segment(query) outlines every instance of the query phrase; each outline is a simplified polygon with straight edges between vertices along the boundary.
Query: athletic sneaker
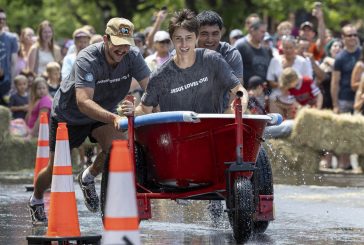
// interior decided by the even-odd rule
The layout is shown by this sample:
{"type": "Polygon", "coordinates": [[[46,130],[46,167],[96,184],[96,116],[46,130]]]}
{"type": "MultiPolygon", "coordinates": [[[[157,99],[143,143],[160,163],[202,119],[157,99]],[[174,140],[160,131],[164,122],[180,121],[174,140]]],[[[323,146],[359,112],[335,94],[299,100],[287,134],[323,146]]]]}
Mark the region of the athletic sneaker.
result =
{"type": "Polygon", "coordinates": [[[82,191],[84,197],[84,201],[87,208],[92,212],[97,212],[99,208],[99,200],[95,187],[95,182],[93,181],[89,183],[84,183],[82,182],[82,178],[83,170],[78,176],[78,182],[82,191]]]}
{"type": "Polygon", "coordinates": [[[32,224],[35,225],[47,225],[47,223],[48,221],[45,213],[44,204],[39,204],[31,205],[29,201],[28,206],[29,212],[32,220],[32,224]]]}

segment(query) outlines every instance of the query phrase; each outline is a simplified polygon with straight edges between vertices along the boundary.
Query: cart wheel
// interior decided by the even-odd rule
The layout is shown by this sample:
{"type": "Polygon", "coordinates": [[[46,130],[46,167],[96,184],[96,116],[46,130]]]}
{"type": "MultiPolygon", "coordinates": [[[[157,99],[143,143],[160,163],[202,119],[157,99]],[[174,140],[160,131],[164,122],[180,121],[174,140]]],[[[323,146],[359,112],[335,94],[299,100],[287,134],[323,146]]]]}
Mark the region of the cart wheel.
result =
{"type": "Polygon", "coordinates": [[[256,163],[257,170],[255,172],[253,179],[253,181],[256,176],[257,180],[258,192],[261,195],[272,195],[273,193],[273,183],[272,170],[270,162],[268,158],[268,156],[264,147],[260,147],[259,153],[258,156],[256,163]]]}
{"type": "Polygon", "coordinates": [[[243,243],[247,241],[250,237],[252,232],[253,222],[253,214],[254,210],[253,205],[253,192],[251,182],[250,180],[242,177],[239,177],[235,182],[233,188],[234,188],[233,193],[233,197],[230,198],[232,205],[230,205],[232,209],[229,213],[229,218],[232,225],[234,237],[237,243],[243,243]]]}
{"type": "MultiPolygon", "coordinates": [[[[259,152],[256,164],[257,169],[254,174],[252,182],[257,184],[256,188],[258,188],[258,195],[273,195],[273,181],[271,165],[264,147],[261,147],[259,151],[259,152]],[[257,178],[256,183],[254,178],[257,178]]],[[[253,225],[253,232],[258,233],[264,233],[268,227],[269,225],[269,221],[255,221],[253,225]]]]}

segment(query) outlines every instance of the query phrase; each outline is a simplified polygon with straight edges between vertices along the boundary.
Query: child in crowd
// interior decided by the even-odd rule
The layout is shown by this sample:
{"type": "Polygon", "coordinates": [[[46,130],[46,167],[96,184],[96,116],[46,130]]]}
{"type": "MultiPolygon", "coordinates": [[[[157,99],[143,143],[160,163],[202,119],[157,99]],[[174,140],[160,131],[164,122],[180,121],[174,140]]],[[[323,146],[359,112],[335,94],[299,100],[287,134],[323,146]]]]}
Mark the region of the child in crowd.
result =
{"type": "Polygon", "coordinates": [[[257,76],[253,76],[249,79],[248,84],[248,96],[249,94],[248,108],[251,114],[265,114],[267,113],[265,109],[265,91],[264,84],[265,82],[261,77],[257,76]]]}
{"type": "Polygon", "coordinates": [[[315,84],[313,80],[309,77],[305,76],[299,77],[296,71],[291,67],[287,67],[282,71],[281,79],[285,81],[283,82],[289,85],[289,93],[294,96],[296,100],[300,105],[305,106],[307,105],[311,107],[321,108],[322,104],[322,95],[319,88],[315,84]]]}
{"type": "Polygon", "coordinates": [[[37,77],[34,81],[31,87],[30,96],[30,100],[28,113],[26,118],[27,124],[30,130],[32,136],[36,137],[38,133],[39,125],[39,117],[40,113],[44,111],[48,113],[48,117],[51,111],[52,101],[52,97],[49,95],[47,81],[42,77],[37,77]]]}
{"type": "Polygon", "coordinates": [[[295,86],[296,80],[291,80],[291,76],[287,76],[287,68],[283,70],[283,71],[278,80],[278,89],[273,90],[269,98],[269,111],[272,113],[280,113],[284,119],[294,119],[297,110],[300,106],[298,102],[296,101],[295,97],[290,94],[289,89],[295,86]]]}
{"type": "Polygon", "coordinates": [[[60,86],[60,81],[61,75],[60,77],[61,72],[61,68],[58,62],[51,62],[47,64],[46,69],[47,74],[48,78],[47,82],[48,86],[49,95],[53,98],[55,94],[60,86]]]}
{"type": "Polygon", "coordinates": [[[28,105],[29,101],[28,94],[28,80],[26,76],[22,75],[17,75],[14,79],[14,81],[16,92],[11,95],[10,97],[9,106],[12,113],[12,118],[15,119],[22,118],[20,119],[25,119],[26,114],[28,110],[28,105]]]}

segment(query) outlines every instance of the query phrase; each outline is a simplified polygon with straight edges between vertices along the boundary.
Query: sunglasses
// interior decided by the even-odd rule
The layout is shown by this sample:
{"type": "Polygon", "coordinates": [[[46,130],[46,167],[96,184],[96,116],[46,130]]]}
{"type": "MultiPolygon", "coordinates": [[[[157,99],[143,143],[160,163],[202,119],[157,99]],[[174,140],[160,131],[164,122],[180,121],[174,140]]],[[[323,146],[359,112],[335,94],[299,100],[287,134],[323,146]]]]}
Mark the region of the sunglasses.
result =
{"type": "Polygon", "coordinates": [[[162,41],[158,41],[158,43],[165,44],[169,44],[170,42],[170,40],[164,40],[162,41]]]}
{"type": "Polygon", "coordinates": [[[6,18],[2,17],[0,17],[0,20],[6,20],[6,18]]]}
{"type": "Polygon", "coordinates": [[[359,35],[357,34],[344,34],[345,37],[356,37],[359,35]]]}

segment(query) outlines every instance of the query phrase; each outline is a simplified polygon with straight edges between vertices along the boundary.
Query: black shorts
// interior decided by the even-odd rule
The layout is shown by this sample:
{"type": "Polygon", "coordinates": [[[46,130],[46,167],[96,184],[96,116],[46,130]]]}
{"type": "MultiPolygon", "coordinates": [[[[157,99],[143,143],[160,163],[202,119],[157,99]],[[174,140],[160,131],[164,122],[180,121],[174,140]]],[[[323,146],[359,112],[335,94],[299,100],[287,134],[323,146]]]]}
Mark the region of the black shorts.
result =
{"type": "MultiPolygon", "coordinates": [[[[106,123],[100,122],[96,122],[94,123],[83,125],[67,125],[69,140],[70,149],[76,148],[80,146],[85,140],[88,136],[92,143],[96,143],[97,141],[91,135],[93,130],[101,126],[106,125],[106,123]]],[[[50,151],[55,153],[56,135],[58,124],[58,122],[56,118],[51,117],[50,122],[49,141],[50,151]]]]}

